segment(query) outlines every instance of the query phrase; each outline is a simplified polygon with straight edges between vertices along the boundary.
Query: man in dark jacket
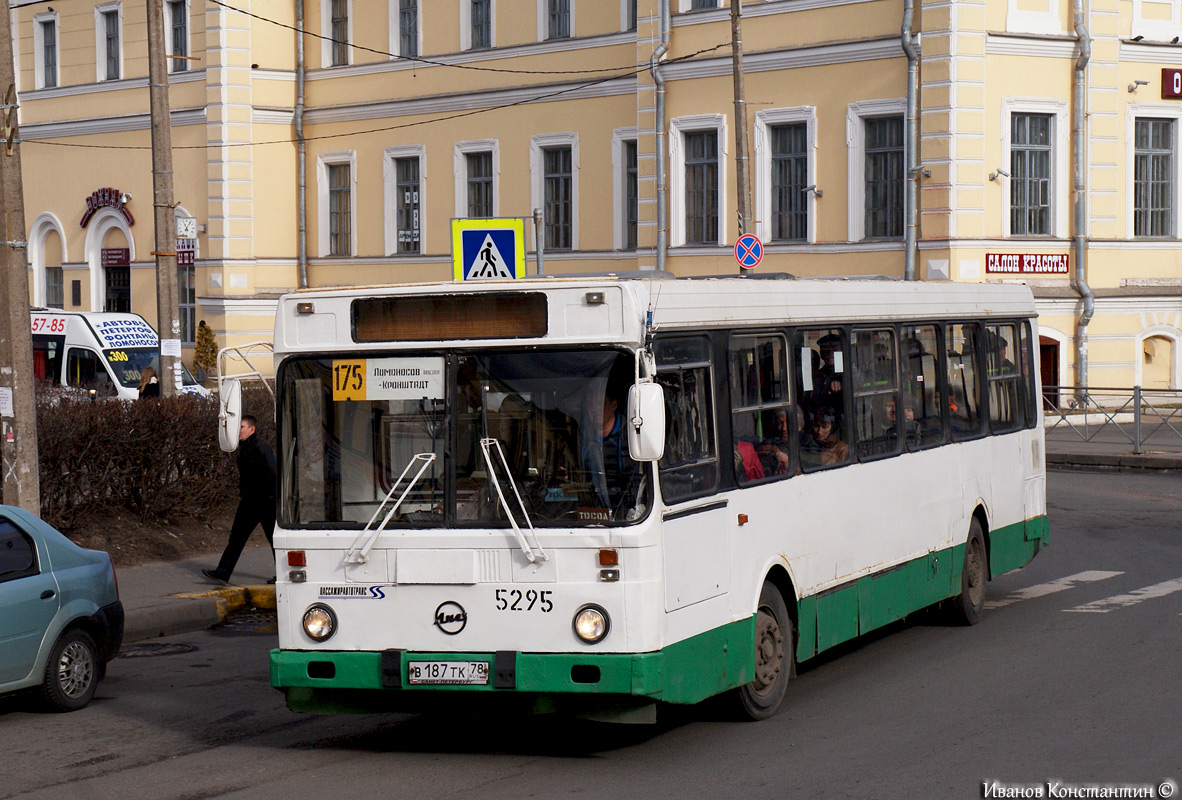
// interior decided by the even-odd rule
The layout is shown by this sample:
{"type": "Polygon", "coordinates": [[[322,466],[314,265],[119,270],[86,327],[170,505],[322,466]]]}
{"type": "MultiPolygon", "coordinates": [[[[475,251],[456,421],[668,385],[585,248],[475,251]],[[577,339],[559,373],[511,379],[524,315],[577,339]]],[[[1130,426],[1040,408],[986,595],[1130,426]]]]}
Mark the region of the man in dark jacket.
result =
{"type": "Polygon", "coordinates": [[[257,419],[250,415],[244,415],[240,424],[240,445],[236,456],[240,477],[240,499],[228,542],[216,569],[202,569],[203,574],[209,579],[222,584],[228,583],[246,542],[256,526],[261,524],[268,543],[272,544],[275,519],[276,463],[273,450],[257,433],[257,419]]]}

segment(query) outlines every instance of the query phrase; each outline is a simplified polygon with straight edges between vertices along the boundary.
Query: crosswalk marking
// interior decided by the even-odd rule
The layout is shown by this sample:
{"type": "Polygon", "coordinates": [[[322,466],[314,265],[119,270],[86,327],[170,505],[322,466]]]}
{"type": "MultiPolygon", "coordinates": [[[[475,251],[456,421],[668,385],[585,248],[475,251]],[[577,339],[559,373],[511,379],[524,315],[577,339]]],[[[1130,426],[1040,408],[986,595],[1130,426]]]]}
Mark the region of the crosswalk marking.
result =
{"type": "Polygon", "coordinates": [[[1004,607],[1014,603],[1060,592],[1079,584],[1100,581],[1123,574],[1122,572],[1110,571],[1091,570],[1016,591],[996,600],[988,600],[985,604],[985,609],[992,609],[1004,607]]]}
{"type": "Polygon", "coordinates": [[[1065,611],[1091,613],[1106,613],[1114,609],[1134,605],[1148,599],[1165,596],[1182,590],[1182,577],[1135,590],[1126,594],[1118,595],[1084,604],[1065,611]]]}

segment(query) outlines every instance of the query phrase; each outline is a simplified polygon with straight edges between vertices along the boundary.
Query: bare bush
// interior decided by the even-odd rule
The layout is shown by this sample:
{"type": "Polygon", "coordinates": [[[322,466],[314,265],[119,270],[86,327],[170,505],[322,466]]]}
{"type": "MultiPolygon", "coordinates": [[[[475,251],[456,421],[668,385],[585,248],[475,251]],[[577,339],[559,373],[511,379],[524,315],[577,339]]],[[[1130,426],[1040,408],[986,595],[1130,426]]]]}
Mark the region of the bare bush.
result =
{"type": "MultiPolygon", "coordinates": [[[[218,407],[216,400],[188,396],[133,402],[95,401],[48,395],[38,397],[38,437],[42,517],[65,532],[89,527],[105,518],[129,512],[145,523],[162,522],[184,516],[207,520],[233,506],[238,500],[235,458],[219,449],[217,439],[218,407]]],[[[244,412],[258,416],[260,434],[270,441],[274,430],[274,408],[269,392],[252,390],[244,393],[244,412]]]]}

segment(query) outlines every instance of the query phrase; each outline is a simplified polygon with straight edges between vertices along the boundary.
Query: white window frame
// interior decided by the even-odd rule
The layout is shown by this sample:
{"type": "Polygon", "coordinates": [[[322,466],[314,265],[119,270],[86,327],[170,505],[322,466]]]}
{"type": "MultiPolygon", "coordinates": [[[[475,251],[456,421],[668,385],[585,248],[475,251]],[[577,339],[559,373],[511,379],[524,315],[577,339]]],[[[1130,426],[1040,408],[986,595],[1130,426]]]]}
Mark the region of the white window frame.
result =
{"type": "MultiPolygon", "coordinates": [[[[109,2],[94,6],[95,32],[96,73],[96,82],[102,82],[121,79],[125,76],[123,60],[125,37],[121,2],[109,2]],[[106,26],[103,18],[105,14],[113,12],[117,14],[119,27],[119,76],[111,79],[106,73],[106,26]]],[[[59,41],[59,60],[60,58],[60,39],[59,41]]]]}
{"type": "MultiPolygon", "coordinates": [[[[51,212],[43,212],[30,224],[28,240],[28,259],[33,271],[33,303],[37,306],[45,306],[47,302],[47,267],[45,257],[46,243],[49,233],[57,232],[61,247],[61,265],[68,263],[68,244],[63,226],[58,217],[51,212]]],[[[63,277],[63,296],[65,293],[65,282],[63,277]]],[[[63,307],[67,304],[63,301],[63,307]]]]}
{"type": "MultiPolygon", "coordinates": [[[[325,38],[321,39],[321,68],[332,68],[332,45],[331,36],[332,14],[332,0],[321,0],[321,33],[325,38]]],[[[348,17],[347,32],[347,38],[349,42],[354,42],[354,24],[355,20],[353,0],[346,0],[348,17]]],[[[346,64],[337,66],[347,66],[353,64],[353,51],[352,47],[346,47],[346,64]]],[[[397,33],[397,21],[395,20],[394,29],[397,33]]]]}
{"type": "Polygon", "coordinates": [[[426,254],[426,168],[425,145],[406,145],[385,147],[383,154],[383,170],[385,209],[384,218],[385,240],[385,252],[386,256],[408,257],[426,254]],[[394,160],[401,158],[417,158],[419,170],[419,253],[398,253],[397,198],[397,172],[394,160]]]}
{"type": "MultiPolygon", "coordinates": [[[[1070,133],[1069,106],[1066,100],[1035,98],[1003,98],[1000,123],[1002,167],[1008,171],[1011,159],[1011,118],[1014,113],[1048,114],[1052,116],[1052,136],[1051,183],[1053,195],[1050,206],[1051,215],[1050,238],[1064,239],[1068,237],[1068,228],[1070,193],[1069,183],[1070,167],[1068,162],[1070,133]]],[[[1002,232],[1004,238],[1028,239],[1033,238],[1048,238],[1041,235],[1033,236],[1021,235],[1016,237],[1011,233],[1010,212],[1010,179],[1006,177],[1000,193],[1002,232]]]]}
{"type": "MultiPolygon", "coordinates": [[[[772,158],[769,128],[780,125],[806,123],[807,183],[816,186],[817,117],[816,106],[800,106],[760,111],[756,113],[754,133],[754,204],[756,233],[762,241],[770,243],[772,239],[772,158]]],[[[806,234],[806,243],[816,243],[816,192],[809,192],[806,198],[808,220],[806,234]]]]}
{"type": "MultiPolygon", "coordinates": [[[[633,142],[638,144],[638,128],[634,126],[613,129],[611,144],[613,185],[613,249],[622,251],[626,246],[626,227],[627,203],[626,172],[627,167],[624,150],[625,142],[633,142]]],[[[639,174],[640,153],[638,149],[638,178],[639,174]]]]}
{"type": "Polygon", "coordinates": [[[1182,35],[1182,0],[1133,0],[1133,16],[1131,26],[1131,36],[1140,36],[1147,40],[1154,41],[1168,42],[1175,37],[1182,35]],[[1157,6],[1169,6],[1171,18],[1167,21],[1145,17],[1143,9],[1146,5],[1157,6]]]}
{"type": "MultiPolygon", "coordinates": [[[[174,20],[171,13],[171,5],[166,3],[164,8],[165,16],[165,46],[166,54],[170,60],[175,56],[172,40],[172,31],[174,20]]],[[[191,0],[183,0],[184,4],[186,24],[186,35],[187,39],[185,56],[192,56],[192,33],[191,0]]],[[[172,65],[169,61],[167,68],[168,74],[173,74],[172,65]]],[[[185,71],[189,71],[188,66],[185,71]]]]}
{"type": "MultiPolygon", "coordinates": [[[[1173,119],[1173,190],[1171,201],[1173,211],[1170,236],[1177,239],[1181,236],[1179,203],[1182,198],[1182,167],[1179,150],[1182,145],[1182,109],[1176,105],[1161,103],[1131,103],[1126,106],[1125,137],[1126,150],[1125,189],[1125,238],[1134,241],[1134,161],[1136,149],[1135,136],[1135,122],[1139,118],[1173,119]]],[[[1152,242],[1153,237],[1137,238],[1136,242],[1152,242]]]]}
{"type": "Polygon", "coordinates": [[[356,151],[347,151],[331,151],[318,154],[316,171],[318,214],[318,253],[320,257],[330,257],[330,217],[328,166],[333,165],[346,164],[350,165],[350,256],[331,256],[333,258],[341,258],[356,257],[358,252],[357,243],[358,228],[357,185],[358,181],[356,151]]]}
{"type": "MultiPolygon", "coordinates": [[[[718,204],[718,245],[725,246],[728,241],[727,183],[726,172],[729,143],[727,136],[727,120],[724,114],[706,114],[677,117],[671,121],[668,140],[670,172],[668,209],[669,213],[670,246],[686,246],[685,196],[684,134],[712,130],[717,131],[718,155],[718,184],[717,188],[718,204]]],[[[710,246],[706,243],[692,246],[710,246]]]]}
{"type": "Polygon", "coordinates": [[[847,237],[850,242],[865,240],[865,119],[892,116],[906,116],[906,98],[890,98],[850,103],[847,108],[846,135],[848,155],[847,192],[848,201],[847,214],[847,237]]]}
{"type": "MultiPolygon", "coordinates": [[[[630,26],[630,17],[629,10],[632,2],[640,3],[640,0],[620,0],[620,32],[627,32],[633,30],[630,26]]],[[[637,25],[637,31],[639,28],[639,6],[638,4],[637,25]]]]}
{"type": "Polygon", "coordinates": [[[572,187],[571,244],[571,251],[579,251],[579,214],[580,210],[579,189],[580,158],[578,132],[561,132],[533,135],[530,142],[531,209],[544,209],[544,161],[543,150],[547,148],[566,146],[571,148],[572,187]]]}
{"type": "Polygon", "coordinates": [[[459,219],[468,218],[467,185],[468,179],[466,154],[492,151],[492,185],[493,217],[499,216],[499,180],[500,176],[499,139],[482,139],[456,142],[453,151],[453,173],[455,177],[454,199],[455,217],[459,219]]]}
{"type": "Polygon", "coordinates": [[[1144,366],[1143,349],[1145,340],[1152,338],[1164,338],[1171,341],[1171,357],[1169,385],[1172,389],[1177,387],[1182,370],[1182,339],[1179,335],[1179,329],[1171,325],[1158,323],[1145,328],[1137,334],[1134,344],[1134,386],[1142,386],[1144,378],[1144,366]]]}
{"type": "MultiPolygon", "coordinates": [[[[471,0],[460,0],[460,51],[465,51],[473,49],[472,38],[471,0]]],[[[489,49],[496,48],[496,8],[497,0],[490,0],[490,38],[489,49]]]]}
{"type": "Polygon", "coordinates": [[[1045,0],[1047,7],[1046,11],[1023,10],[1020,6],[1020,0],[1008,0],[1006,23],[1006,32],[1013,33],[1046,34],[1051,35],[1064,33],[1059,0],[1045,0]]]}
{"type": "MultiPolygon", "coordinates": [[[[549,40],[548,31],[548,4],[549,0],[537,0],[537,38],[539,42],[545,41],[549,40]]],[[[569,36],[564,38],[574,39],[576,35],[576,0],[569,0],[570,6],[570,17],[569,36]]]]}
{"type": "Polygon", "coordinates": [[[34,63],[35,68],[34,72],[35,88],[40,89],[46,88],[45,71],[43,24],[52,23],[55,30],[55,39],[56,59],[54,75],[54,87],[61,86],[60,76],[61,64],[61,34],[59,17],[57,12],[49,12],[35,15],[33,19],[34,63]]]}
{"type": "MultiPolygon", "coordinates": [[[[401,52],[400,7],[400,0],[389,0],[388,7],[389,51],[393,57],[401,57],[405,54],[401,52]]],[[[424,6],[428,0],[419,0],[416,31],[417,41],[417,58],[423,54],[424,6]]],[[[352,0],[350,0],[350,15],[349,19],[350,41],[352,41],[352,28],[353,24],[352,7],[352,0]]],[[[352,60],[350,55],[350,64],[352,60]]]]}

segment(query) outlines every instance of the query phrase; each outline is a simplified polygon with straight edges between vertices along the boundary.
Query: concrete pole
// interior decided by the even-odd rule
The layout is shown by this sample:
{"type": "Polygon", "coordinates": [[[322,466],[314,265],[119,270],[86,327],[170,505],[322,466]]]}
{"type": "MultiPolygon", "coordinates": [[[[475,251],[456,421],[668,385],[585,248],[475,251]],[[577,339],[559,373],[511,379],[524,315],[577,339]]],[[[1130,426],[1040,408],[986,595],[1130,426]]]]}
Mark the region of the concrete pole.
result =
{"type": "Polygon", "coordinates": [[[160,373],[161,397],[178,395],[181,384],[179,349],[181,333],[177,291],[177,263],[175,241],[176,228],[171,145],[171,128],[162,0],[147,0],[148,52],[152,155],[154,223],[157,291],[158,330],[160,339],[160,373]],[[178,355],[165,355],[170,346],[178,355]]]}
{"type": "Polygon", "coordinates": [[[3,229],[0,233],[0,342],[0,393],[12,395],[12,413],[8,414],[7,397],[3,398],[4,413],[0,415],[0,449],[2,453],[3,501],[40,516],[38,455],[29,302],[28,267],[20,146],[16,128],[17,117],[10,6],[8,0],[2,0],[0,11],[0,91],[5,99],[4,118],[11,148],[0,151],[0,196],[3,229]]]}
{"type": "Polygon", "coordinates": [[[752,231],[752,224],[750,206],[750,173],[748,149],[748,132],[743,65],[741,22],[741,0],[731,0],[732,62],[734,92],[737,180],[738,231],[739,236],[752,231]]]}

